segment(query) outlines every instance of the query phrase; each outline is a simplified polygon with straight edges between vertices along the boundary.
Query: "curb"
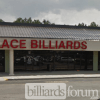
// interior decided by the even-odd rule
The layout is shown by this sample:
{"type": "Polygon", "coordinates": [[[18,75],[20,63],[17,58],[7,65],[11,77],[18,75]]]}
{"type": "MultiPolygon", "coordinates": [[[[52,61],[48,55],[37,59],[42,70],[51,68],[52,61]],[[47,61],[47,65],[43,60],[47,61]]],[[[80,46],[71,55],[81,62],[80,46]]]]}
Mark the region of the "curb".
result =
{"type": "Polygon", "coordinates": [[[59,77],[57,78],[25,78],[13,79],[7,79],[6,77],[5,81],[14,80],[36,80],[45,79],[43,80],[48,79],[61,79],[74,78],[100,78],[100,77],[59,77]]]}
{"type": "Polygon", "coordinates": [[[0,83],[2,81],[7,81],[8,79],[4,77],[1,77],[0,79],[0,83]]]}
{"type": "Polygon", "coordinates": [[[3,77],[5,81],[8,81],[8,79],[4,77],[3,77]]]}

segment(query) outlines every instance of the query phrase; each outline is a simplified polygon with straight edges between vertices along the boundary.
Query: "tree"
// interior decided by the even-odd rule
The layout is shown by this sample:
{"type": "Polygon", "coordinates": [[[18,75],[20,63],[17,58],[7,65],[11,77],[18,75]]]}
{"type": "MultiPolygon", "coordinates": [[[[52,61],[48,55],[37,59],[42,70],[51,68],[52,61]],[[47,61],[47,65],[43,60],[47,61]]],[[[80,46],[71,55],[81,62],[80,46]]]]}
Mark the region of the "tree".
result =
{"type": "Polygon", "coordinates": [[[13,22],[16,23],[32,23],[31,16],[29,19],[25,18],[23,19],[20,17],[16,19],[17,20],[13,22]]]}
{"type": "Polygon", "coordinates": [[[28,19],[26,17],[24,20],[23,18],[23,23],[28,23],[28,19]]]}
{"type": "Polygon", "coordinates": [[[52,25],[55,25],[55,23],[52,23],[52,25]]]}
{"type": "Polygon", "coordinates": [[[42,23],[45,24],[51,24],[49,21],[44,19],[42,23]]]}
{"type": "Polygon", "coordinates": [[[27,18],[27,23],[32,23],[32,21],[31,16],[28,20],[27,18]]]}
{"type": "Polygon", "coordinates": [[[38,20],[36,20],[32,21],[31,17],[27,19],[28,18],[21,19],[23,18],[18,17],[20,18],[15,19],[17,20],[13,22],[16,23],[26,23],[39,24],[43,24],[38,20]]]}
{"type": "Polygon", "coordinates": [[[36,24],[42,24],[39,20],[35,20],[31,23],[36,24]]]}
{"type": "Polygon", "coordinates": [[[20,17],[18,18],[13,22],[16,23],[24,23],[24,20],[20,17]]]}
{"type": "Polygon", "coordinates": [[[88,26],[91,27],[98,27],[98,25],[94,22],[90,22],[92,23],[88,26]]]}
{"type": "Polygon", "coordinates": [[[32,21],[31,17],[27,19],[27,18],[22,19],[20,16],[19,18],[18,18],[13,22],[16,23],[26,23],[39,24],[46,24],[55,25],[55,23],[50,23],[50,21],[44,19],[43,22],[42,22],[38,20],[36,20],[32,21]]]}
{"type": "Polygon", "coordinates": [[[87,26],[87,25],[83,23],[79,23],[78,26],[87,26]]]}
{"type": "Polygon", "coordinates": [[[0,21],[0,22],[4,22],[1,18],[0,21]]]}

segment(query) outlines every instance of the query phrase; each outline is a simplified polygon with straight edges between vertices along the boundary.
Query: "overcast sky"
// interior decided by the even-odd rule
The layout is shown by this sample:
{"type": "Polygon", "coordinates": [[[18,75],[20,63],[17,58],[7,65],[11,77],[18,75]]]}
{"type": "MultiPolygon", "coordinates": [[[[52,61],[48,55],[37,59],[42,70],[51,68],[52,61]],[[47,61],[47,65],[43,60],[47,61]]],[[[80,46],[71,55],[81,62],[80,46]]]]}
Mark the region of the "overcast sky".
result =
{"type": "Polygon", "coordinates": [[[25,18],[25,17],[27,18],[31,17],[34,21],[34,19],[39,19],[41,22],[44,19],[46,19],[53,23],[60,24],[73,25],[84,22],[85,23],[88,25],[92,22],[94,21],[98,24],[100,25],[100,0],[0,0],[0,18],[7,22],[13,22],[16,18],[20,17],[25,18]]]}

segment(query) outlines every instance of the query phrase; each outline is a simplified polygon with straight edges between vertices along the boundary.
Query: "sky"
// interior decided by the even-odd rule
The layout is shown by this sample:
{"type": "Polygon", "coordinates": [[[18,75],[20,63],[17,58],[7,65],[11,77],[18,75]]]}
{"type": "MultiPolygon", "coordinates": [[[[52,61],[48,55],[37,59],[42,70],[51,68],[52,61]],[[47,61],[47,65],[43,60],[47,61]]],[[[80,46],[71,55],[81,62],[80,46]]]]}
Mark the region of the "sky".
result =
{"type": "Polygon", "coordinates": [[[43,21],[43,19],[49,20],[51,22],[57,24],[59,24],[64,25],[62,24],[69,25],[77,25],[78,23],[82,23],[82,22],[88,25],[92,22],[94,21],[95,22],[99,25],[100,25],[100,0],[0,0],[0,19],[1,19],[7,22],[11,22],[15,21],[18,17],[24,18],[26,17],[27,18],[31,17],[33,19],[31,20],[38,19],[41,21],[43,21]]]}

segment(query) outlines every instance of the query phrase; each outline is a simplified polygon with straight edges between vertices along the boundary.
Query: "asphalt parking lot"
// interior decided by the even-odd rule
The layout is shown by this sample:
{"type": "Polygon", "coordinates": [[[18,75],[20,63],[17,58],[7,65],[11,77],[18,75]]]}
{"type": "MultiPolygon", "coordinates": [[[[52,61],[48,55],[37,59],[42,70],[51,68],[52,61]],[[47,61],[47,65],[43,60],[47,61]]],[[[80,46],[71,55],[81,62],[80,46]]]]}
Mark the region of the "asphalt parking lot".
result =
{"type": "MultiPolygon", "coordinates": [[[[0,82],[0,100],[27,100],[29,99],[25,99],[25,84],[28,83],[66,83],[67,87],[69,86],[73,86],[74,87],[70,89],[80,90],[78,89],[87,90],[85,89],[90,90],[90,89],[93,90],[98,90],[98,94],[100,95],[100,78],[65,78],[63,79],[44,79],[28,80],[16,80],[4,81],[0,82]]],[[[91,97],[66,97],[66,99],[64,100],[91,100],[91,97]]],[[[97,98],[92,98],[92,100],[97,100],[97,98]]]]}

